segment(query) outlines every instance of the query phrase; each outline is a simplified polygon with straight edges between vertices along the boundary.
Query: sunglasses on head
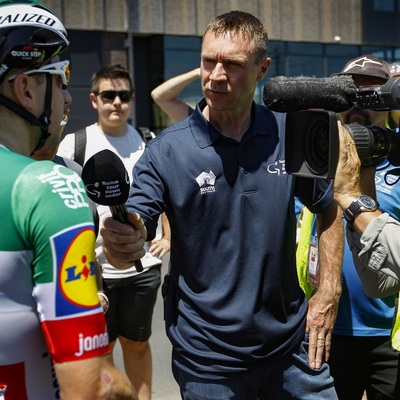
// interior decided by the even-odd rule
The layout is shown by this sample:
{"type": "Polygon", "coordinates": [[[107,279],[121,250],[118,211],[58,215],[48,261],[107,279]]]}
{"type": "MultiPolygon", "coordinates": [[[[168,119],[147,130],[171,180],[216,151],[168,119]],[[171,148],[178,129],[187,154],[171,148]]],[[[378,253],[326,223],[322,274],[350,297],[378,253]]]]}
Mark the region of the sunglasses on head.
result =
{"type": "MultiPolygon", "coordinates": [[[[57,62],[55,63],[47,64],[37,69],[29,70],[21,73],[27,75],[40,74],[52,74],[59,75],[61,79],[62,83],[62,90],[66,90],[69,84],[70,78],[69,60],[57,62]]],[[[16,74],[9,77],[8,81],[14,80],[18,74],[16,74]]]]}
{"type": "Polygon", "coordinates": [[[103,102],[109,102],[114,101],[114,100],[117,96],[120,98],[121,102],[126,103],[130,102],[132,100],[133,92],[132,90],[123,90],[119,91],[109,90],[105,90],[105,91],[94,93],[98,96],[100,96],[103,102]]]}

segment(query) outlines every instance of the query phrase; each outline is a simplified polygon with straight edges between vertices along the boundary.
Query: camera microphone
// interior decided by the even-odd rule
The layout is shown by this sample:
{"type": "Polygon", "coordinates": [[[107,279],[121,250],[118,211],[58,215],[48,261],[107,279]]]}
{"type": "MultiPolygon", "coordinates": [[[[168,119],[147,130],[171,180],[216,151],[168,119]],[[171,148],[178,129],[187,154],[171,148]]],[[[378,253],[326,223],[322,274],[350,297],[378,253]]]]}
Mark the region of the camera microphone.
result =
{"type": "Polygon", "coordinates": [[[263,93],[263,100],[265,105],[273,111],[282,112],[289,112],[310,109],[323,109],[338,112],[342,112],[350,109],[356,104],[363,109],[371,109],[377,111],[387,111],[395,109],[400,109],[400,77],[395,77],[390,79],[385,83],[379,86],[365,87],[356,88],[351,75],[338,75],[326,78],[306,77],[308,76],[290,77],[278,76],[270,79],[264,86],[263,93]]]}
{"type": "Polygon", "coordinates": [[[289,112],[310,109],[324,109],[336,112],[340,112],[348,110],[353,107],[354,103],[352,100],[358,91],[350,75],[346,75],[323,78],[309,77],[305,76],[291,77],[278,76],[270,79],[264,86],[263,93],[263,101],[266,106],[273,111],[282,112],[289,112]]]}
{"type": "MultiPolygon", "coordinates": [[[[127,210],[125,204],[128,198],[130,189],[129,176],[123,163],[119,157],[112,151],[105,149],[95,154],[87,160],[82,171],[82,179],[85,184],[87,194],[90,199],[97,204],[109,206],[113,218],[118,221],[125,224],[130,224],[127,218],[127,210]]],[[[140,260],[135,260],[135,267],[138,272],[143,272],[143,267],[140,260]]]]}

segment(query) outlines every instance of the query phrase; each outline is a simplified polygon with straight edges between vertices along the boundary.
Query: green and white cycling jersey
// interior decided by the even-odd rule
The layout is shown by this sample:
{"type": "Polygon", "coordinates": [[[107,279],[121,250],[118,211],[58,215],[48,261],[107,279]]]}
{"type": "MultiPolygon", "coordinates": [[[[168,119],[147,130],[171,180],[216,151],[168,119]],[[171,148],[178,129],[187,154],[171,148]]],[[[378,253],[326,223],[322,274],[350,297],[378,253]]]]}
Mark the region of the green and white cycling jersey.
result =
{"type": "Polygon", "coordinates": [[[82,181],[76,173],[62,166],[49,161],[35,161],[0,147],[0,213],[1,217],[0,234],[0,388],[5,388],[5,400],[56,399],[60,397],[52,363],[74,361],[102,355],[110,351],[105,320],[97,295],[94,248],[95,238],[93,219],[82,181]]]}

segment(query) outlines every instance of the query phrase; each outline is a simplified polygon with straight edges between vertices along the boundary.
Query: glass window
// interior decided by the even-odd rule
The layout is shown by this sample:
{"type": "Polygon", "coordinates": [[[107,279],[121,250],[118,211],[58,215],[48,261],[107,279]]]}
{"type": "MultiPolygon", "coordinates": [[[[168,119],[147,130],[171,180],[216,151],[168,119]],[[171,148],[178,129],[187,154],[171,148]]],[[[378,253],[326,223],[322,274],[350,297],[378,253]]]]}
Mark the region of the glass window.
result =
{"type": "Polygon", "coordinates": [[[361,49],[361,54],[369,54],[381,58],[385,60],[390,59],[392,55],[392,51],[391,48],[380,46],[362,46],[361,49]]]}
{"type": "Polygon", "coordinates": [[[396,5],[397,7],[398,0],[364,0],[363,3],[364,7],[367,9],[378,11],[386,11],[391,12],[396,10],[396,5]]]}
{"type": "Polygon", "coordinates": [[[395,0],[374,0],[373,5],[374,10],[389,11],[395,11],[395,0]]]}
{"type": "Polygon", "coordinates": [[[289,55],[287,58],[287,75],[292,76],[306,75],[307,76],[315,76],[320,77],[324,76],[323,59],[322,57],[311,56],[303,55],[289,55]]]}
{"type": "Polygon", "coordinates": [[[359,54],[359,47],[355,45],[330,44],[326,45],[325,52],[326,56],[337,56],[346,58],[347,57],[350,59],[354,57],[358,54],[359,54]]]}
{"type": "MultiPolygon", "coordinates": [[[[263,89],[267,80],[277,75],[294,76],[314,76],[319,77],[330,76],[341,71],[349,60],[363,54],[371,54],[391,62],[393,60],[400,60],[400,48],[385,47],[381,45],[371,46],[362,46],[354,45],[313,43],[274,41],[268,41],[268,55],[271,59],[271,65],[265,78],[256,85],[255,100],[258,104],[263,104],[263,89]]],[[[194,68],[200,65],[201,37],[164,36],[164,78],[168,79],[194,68]]],[[[194,107],[202,95],[200,81],[195,81],[188,86],[180,93],[179,98],[194,107]]],[[[384,1],[378,2],[376,6],[383,6],[384,1]]],[[[370,8],[373,4],[373,0],[368,0],[370,8]]],[[[171,122],[163,119],[163,125],[171,122]]]]}
{"type": "Polygon", "coordinates": [[[286,56],[285,42],[271,41],[268,44],[268,55],[271,59],[271,63],[270,68],[267,74],[269,76],[285,75],[285,54],[286,56]]]}
{"type": "Polygon", "coordinates": [[[314,55],[322,55],[323,53],[323,48],[324,48],[323,44],[317,43],[304,43],[288,42],[287,45],[287,50],[288,54],[293,54],[314,55]]]}
{"type": "MultiPolygon", "coordinates": [[[[166,80],[200,66],[201,38],[197,37],[166,36],[164,42],[165,46],[164,69],[164,79],[166,80]]],[[[195,81],[189,85],[179,94],[178,98],[190,104],[195,104],[201,96],[201,87],[199,81],[195,81]]]]}
{"type": "Polygon", "coordinates": [[[347,57],[329,58],[327,62],[326,75],[327,76],[331,76],[342,71],[345,66],[350,59],[357,57],[358,54],[352,54],[347,57]]]}
{"type": "Polygon", "coordinates": [[[200,49],[201,43],[201,38],[199,37],[177,36],[165,36],[164,39],[164,44],[166,49],[176,49],[187,50],[192,49],[196,50],[200,49]]]}
{"type": "MultiPolygon", "coordinates": [[[[200,60],[201,38],[197,37],[171,36],[164,36],[164,57],[163,61],[164,67],[163,75],[164,81],[200,66],[200,60]]],[[[183,89],[177,97],[189,105],[194,108],[196,104],[202,95],[200,80],[196,80],[183,89]]],[[[157,132],[174,122],[157,106],[153,104],[154,131],[157,132]]]]}

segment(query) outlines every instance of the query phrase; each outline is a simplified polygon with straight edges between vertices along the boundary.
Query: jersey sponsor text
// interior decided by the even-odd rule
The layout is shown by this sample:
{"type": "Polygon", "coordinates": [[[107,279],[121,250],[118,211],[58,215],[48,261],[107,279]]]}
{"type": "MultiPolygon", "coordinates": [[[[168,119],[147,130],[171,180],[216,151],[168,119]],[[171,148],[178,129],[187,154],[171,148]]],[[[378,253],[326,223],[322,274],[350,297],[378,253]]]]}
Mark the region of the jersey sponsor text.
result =
{"type": "Polygon", "coordinates": [[[103,333],[92,336],[85,336],[81,333],[79,333],[79,340],[78,338],[79,346],[79,351],[74,354],[78,357],[79,357],[84,354],[84,352],[92,351],[93,350],[108,346],[109,342],[107,330],[103,333]]]}
{"type": "Polygon", "coordinates": [[[43,183],[49,183],[53,188],[52,192],[57,194],[64,200],[64,204],[69,208],[76,209],[82,207],[90,207],[84,195],[86,190],[80,184],[81,180],[79,176],[71,171],[60,165],[54,165],[53,170],[49,173],[38,176],[38,179],[43,183]]]}

